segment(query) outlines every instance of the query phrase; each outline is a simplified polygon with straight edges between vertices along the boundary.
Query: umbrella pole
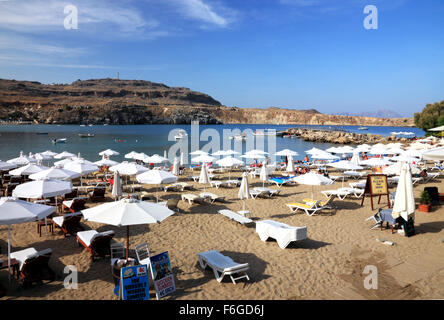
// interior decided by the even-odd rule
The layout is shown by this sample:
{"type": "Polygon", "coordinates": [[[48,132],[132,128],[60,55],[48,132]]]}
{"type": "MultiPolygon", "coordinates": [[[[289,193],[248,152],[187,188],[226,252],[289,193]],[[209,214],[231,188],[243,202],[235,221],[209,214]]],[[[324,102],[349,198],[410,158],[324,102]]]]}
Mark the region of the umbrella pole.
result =
{"type": "Polygon", "coordinates": [[[10,225],[8,225],[8,283],[10,286],[10,272],[11,274],[10,269],[10,225]]]}
{"type": "Polygon", "coordinates": [[[127,232],[126,247],[126,260],[128,260],[129,254],[129,226],[127,226],[127,232]]]}

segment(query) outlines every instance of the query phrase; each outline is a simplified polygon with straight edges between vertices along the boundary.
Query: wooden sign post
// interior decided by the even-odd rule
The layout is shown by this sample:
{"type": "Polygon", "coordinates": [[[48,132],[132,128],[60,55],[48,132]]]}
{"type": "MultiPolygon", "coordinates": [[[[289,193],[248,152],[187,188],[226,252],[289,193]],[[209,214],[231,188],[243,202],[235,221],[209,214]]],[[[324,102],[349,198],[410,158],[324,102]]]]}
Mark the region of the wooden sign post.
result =
{"type": "Polygon", "coordinates": [[[380,202],[381,196],[386,195],[388,203],[388,208],[390,208],[390,203],[388,187],[387,180],[387,176],[379,174],[375,174],[371,175],[367,175],[367,179],[361,205],[362,207],[366,195],[370,197],[372,210],[374,210],[373,199],[374,196],[379,196],[378,205],[380,202]]]}

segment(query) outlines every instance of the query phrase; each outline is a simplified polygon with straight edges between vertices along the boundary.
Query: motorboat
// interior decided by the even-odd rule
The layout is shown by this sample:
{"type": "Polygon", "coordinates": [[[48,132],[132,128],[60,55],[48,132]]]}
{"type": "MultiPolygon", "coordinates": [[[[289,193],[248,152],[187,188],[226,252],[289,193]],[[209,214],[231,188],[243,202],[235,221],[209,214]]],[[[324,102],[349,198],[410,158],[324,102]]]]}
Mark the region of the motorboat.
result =
{"type": "Polygon", "coordinates": [[[77,135],[81,138],[88,138],[96,136],[94,135],[96,134],[88,133],[80,133],[77,135]]]}
{"type": "Polygon", "coordinates": [[[181,130],[174,136],[175,140],[178,140],[188,137],[188,135],[186,131],[185,130],[181,130]]]}
{"type": "Polygon", "coordinates": [[[247,135],[245,134],[236,134],[238,135],[230,136],[229,139],[231,140],[242,141],[246,141],[247,137],[247,135]]]}
{"type": "Polygon", "coordinates": [[[59,143],[66,143],[67,139],[68,138],[61,138],[59,139],[54,139],[53,138],[52,143],[56,144],[59,143]]]}

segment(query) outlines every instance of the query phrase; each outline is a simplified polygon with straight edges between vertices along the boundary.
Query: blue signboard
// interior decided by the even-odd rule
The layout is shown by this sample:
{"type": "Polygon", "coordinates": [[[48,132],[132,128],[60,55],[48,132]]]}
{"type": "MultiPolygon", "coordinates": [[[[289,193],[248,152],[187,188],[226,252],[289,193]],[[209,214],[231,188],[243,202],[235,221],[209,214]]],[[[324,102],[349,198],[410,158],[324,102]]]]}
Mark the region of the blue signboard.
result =
{"type": "Polygon", "coordinates": [[[121,284],[122,300],[149,300],[149,291],[148,274],[148,270],[147,265],[139,265],[137,266],[125,267],[121,269],[121,284]]]}
{"type": "Polygon", "coordinates": [[[176,290],[171,266],[169,257],[168,252],[163,252],[163,253],[150,257],[152,274],[154,282],[156,293],[157,299],[159,299],[174,292],[176,290]]]}

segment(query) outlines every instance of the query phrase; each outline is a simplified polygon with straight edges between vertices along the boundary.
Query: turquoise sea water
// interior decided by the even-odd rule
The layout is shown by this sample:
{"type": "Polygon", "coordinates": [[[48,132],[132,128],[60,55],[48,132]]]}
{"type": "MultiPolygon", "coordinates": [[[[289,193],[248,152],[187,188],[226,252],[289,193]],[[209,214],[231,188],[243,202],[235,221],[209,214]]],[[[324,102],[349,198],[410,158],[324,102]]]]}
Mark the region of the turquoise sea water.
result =
{"type": "MultiPolygon", "coordinates": [[[[80,152],[83,157],[91,161],[100,160],[99,151],[109,148],[120,152],[120,156],[116,156],[111,159],[118,161],[125,160],[123,156],[131,151],[143,152],[149,155],[157,153],[161,155],[176,141],[168,141],[168,135],[171,130],[181,128],[191,134],[191,125],[132,125],[110,126],[97,125],[84,127],[77,125],[0,125],[0,159],[4,161],[18,156],[21,150],[26,154],[30,152],[35,153],[50,150],[57,152],[68,151],[76,154],[80,152]],[[78,133],[92,133],[96,136],[92,138],[79,138],[78,133]],[[53,144],[51,139],[67,138],[67,143],[53,144]]],[[[314,147],[325,149],[334,145],[330,144],[306,142],[297,138],[288,138],[276,137],[276,151],[286,148],[299,152],[300,156],[295,159],[302,159],[305,155],[304,151],[314,147]]],[[[238,129],[242,131],[249,129],[254,130],[267,128],[281,130],[294,127],[321,128],[332,128],[328,126],[273,125],[257,125],[251,124],[237,125],[203,125],[199,126],[200,133],[206,129],[216,129],[221,135],[221,149],[224,129],[238,129]]],[[[369,127],[366,131],[358,130],[359,126],[341,126],[340,129],[351,132],[361,133],[380,134],[384,136],[391,135],[391,132],[407,131],[414,132],[417,137],[421,137],[425,134],[423,130],[416,128],[404,127],[369,127]]],[[[205,145],[208,141],[200,141],[200,147],[205,145]]],[[[267,140],[265,140],[265,151],[267,151],[267,140]]],[[[245,142],[242,150],[245,152],[245,142]]],[[[191,144],[189,144],[189,153],[191,150],[191,144]]]]}

